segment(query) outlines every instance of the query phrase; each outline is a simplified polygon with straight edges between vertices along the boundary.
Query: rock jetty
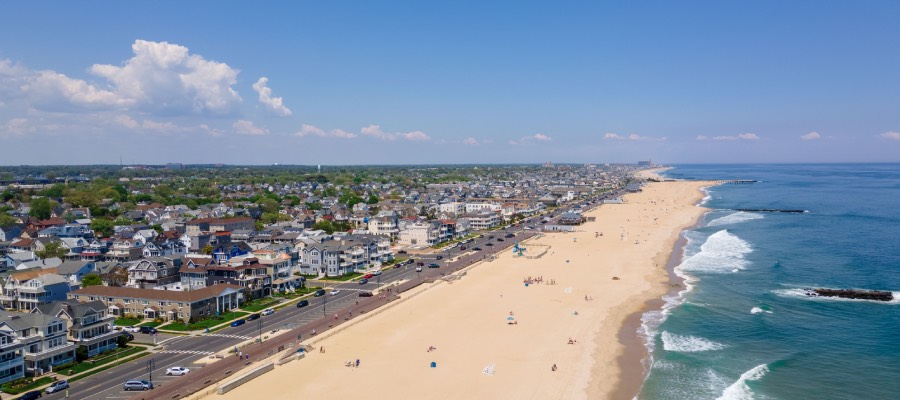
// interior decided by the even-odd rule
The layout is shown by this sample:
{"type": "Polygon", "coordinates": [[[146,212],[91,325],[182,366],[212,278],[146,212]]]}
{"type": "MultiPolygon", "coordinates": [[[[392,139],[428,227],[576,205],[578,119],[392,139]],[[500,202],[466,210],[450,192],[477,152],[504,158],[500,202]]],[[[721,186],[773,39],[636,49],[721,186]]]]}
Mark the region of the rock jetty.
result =
{"type": "Polygon", "coordinates": [[[880,301],[888,302],[893,300],[893,293],[889,291],[863,290],[851,289],[835,289],[817,288],[815,289],[808,289],[806,293],[809,296],[835,297],[851,299],[856,299],[880,301]]]}

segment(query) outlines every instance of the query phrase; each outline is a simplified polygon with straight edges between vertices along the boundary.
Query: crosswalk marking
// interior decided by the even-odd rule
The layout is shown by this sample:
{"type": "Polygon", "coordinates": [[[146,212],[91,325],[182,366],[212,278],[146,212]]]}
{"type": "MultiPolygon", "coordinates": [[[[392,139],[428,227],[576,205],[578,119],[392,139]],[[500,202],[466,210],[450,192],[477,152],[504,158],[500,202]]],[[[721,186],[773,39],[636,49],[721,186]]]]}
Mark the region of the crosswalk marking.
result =
{"type": "Polygon", "coordinates": [[[236,335],[224,334],[220,334],[210,333],[212,334],[207,334],[203,336],[218,337],[222,337],[245,340],[252,339],[252,337],[246,336],[236,335]]]}
{"type": "Polygon", "coordinates": [[[157,353],[178,354],[187,354],[208,355],[215,354],[215,352],[209,351],[205,351],[183,350],[162,350],[164,351],[160,351],[157,353]]]}

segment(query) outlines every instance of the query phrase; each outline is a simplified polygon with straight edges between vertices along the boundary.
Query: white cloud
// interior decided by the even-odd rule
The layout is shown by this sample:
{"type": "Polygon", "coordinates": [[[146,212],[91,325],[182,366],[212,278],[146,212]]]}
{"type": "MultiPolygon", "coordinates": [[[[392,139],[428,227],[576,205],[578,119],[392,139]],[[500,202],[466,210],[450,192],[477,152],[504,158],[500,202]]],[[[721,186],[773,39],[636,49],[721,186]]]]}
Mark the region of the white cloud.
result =
{"type": "Polygon", "coordinates": [[[759,140],[760,138],[759,136],[754,133],[743,133],[745,134],[740,134],[739,133],[738,138],[744,140],[759,140]]]}
{"type": "Polygon", "coordinates": [[[245,120],[239,120],[234,122],[232,126],[235,132],[239,134],[260,136],[269,134],[269,132],[266,128],[256,127],[251,121],[245,120]]]}
{"type": "Polygon", "coordinates": [[[224,63],[208,60],[199,55],[190,54],[187,47],[166,42],[154,42],[137,39],[132,45],[133,57],[127,60],[120,66],[104,64],[95,64],[89,69],[94,75],[108,80],[112,87],[112,92],[121,103],[133,104],[137,108],[168,114],[230,114],[242,100],[232,86],[237,82],[238,71],[224,63]]]}
{"type": "Polygon", "coordinates": [[[352,139],[358,136],[354,133],[345,131],[341,129],[333,129],[327,132],[315,126],[307,124],[302,124],[300,130],[295,133],[295,136],[305,137],[303,136],[313,135],[321,137],[333,137],[347,139],[352,139]]]}
{"type": "Polygon", "coordinates": [[[268,81],[268,77],[260,77],[257,82],[252,85],[252,88],[258,93],[260,102],[268,106],[276,114],[280,116],[288,116],[292,115],[292,111],[283,105],[283,101],[282,97],[272,97],[272,90],[267,85],[268,81]]]}
{"type": "Polygon", "coordinates": [[[696,135],[696,140],[701,141],[707,140],[708,138],[707,136],[703,135],[698,135],[697,137],[696,135]]]}
{"type": "Polygon", "coordinates": [[[62,100],[67,100],[70,105],[93,108],[111,108],[128,107],[136,102],[132,99],[124,98],[112,91],[99,89],[95,86],[79,79],[75,79],[53,71],[40,71],[26,76],[24,85],[19,86],[23,93],[30,96],[34,104],[42,108],[58,109],[62,100]]]}
{"type": "Polygon", "coordinates": [[[381,140],[392,141],[399,139],[403,139],[411,141],[426,141],[432,139],[428,135],[421,131],[401,132],[393,133],[385,132],[377,125],[372,124],[368,126],[361,128],[360,132],[364,135],[373,137],[381,140]]]}
{"type": "Polygon", "coordinates": [[[616,140],[622,140],[626,139],[622,136],[618,134],[614,133],[605,133],[603,137],[603,139],[607,140],[611,139],[616,140]]]}
{"type": "Polygon", "coordinates": [[[11,118],[6,124],[0,125],[0,137],[9,136],[21,136],[35,131],[37,129],[34,127],[29,125],[29,121],[24,118],[11,118]]]}
{"type": "Polygon", "coordinates": [[[468,137],[462,141],[463,144],[471,146],[477,146],[480,144],[478,140],[473,137],[468,137]]]}
{"type": "Polygon", "coordinates": [[[745,134],[731,135],[724,135],[716,136],[709,138],[703,135],[699,135],[695,138],[698,140],[705,140],[710,139],[718,141],[726,141],[749,140],[758,140],[761,138],[754,133],[743,133],[745,134]]]}
{"type": "Polygon", "coordinates": [[[206,124],[202,124],[198,126],[201,130],[214,137],[220,137],[224,135],[224,133],[221,129],[213,128],[210,127],[206,124]]]}
{"type": "Polygon", "coordinates": [[[808,133],[801,136],[800,139],[808,141],[813,140],[817,140],[821,139],[821,135],[817,132],[813,131],[808,133]]]}
{"type": "MultiPolygon", "coordinates": [[[[113,122],[124,127],[135,130],[152,131],[163,133],[172,133],[189,131],[195,129],[178,126],[171,122],[167,122],[145,119],[140,122],[127,115],[122,114],[114,117],[113,122]]],[[[205,125],[202,125],[197,128],[209,132],[209,128],[205,125]]]]}
{"type": "Polygon", "coordinates": [[[880,134],[881,137],[888,139],[896,140],[900,140],[900,133],[893,131],[890,131],[880,134]]]}
{"type": "Polygon", "coordinates": [[[537,134],[525,136],[517,140],[509,140],[508,143],[512,145],[526,145],[531,144],[535,141],[550,141],[553,139],[549,136],[541,133],[537,133],[537,134]]]}
{"type": "MultiPolygon", "coordinates": [[[[641,136],[637,134],[630,134],[626,136],[621,135],[614,133],[605,133],[603,137],[604,140],[609,140],[632,141],[664,141],[667,139],[665,137],[661,137],[657,138],[646,136],[641,136]]],[[[698,140],[704,140],[698,138],[698,140]]]]}

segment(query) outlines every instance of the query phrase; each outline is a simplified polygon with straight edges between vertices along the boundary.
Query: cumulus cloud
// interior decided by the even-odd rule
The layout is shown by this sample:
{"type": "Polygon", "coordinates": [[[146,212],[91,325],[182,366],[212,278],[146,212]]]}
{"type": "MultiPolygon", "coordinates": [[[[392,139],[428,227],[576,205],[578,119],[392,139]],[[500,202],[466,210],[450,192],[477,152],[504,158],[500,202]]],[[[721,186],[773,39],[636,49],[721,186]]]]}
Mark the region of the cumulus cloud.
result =
{"type": "Polygon", "coordinates": [[[888,139],[896,140],[900,140],[900,133],[893,131],[890,131],[880,134],[881,137],[888,139]]]}
{"type": "Polygon", "coordinates": [[[663,137],[656,138],[647,136],[641,136],[637,134],[630,134],[626,136],[614,133],[606,133],[602,136],[604,140],[634,141],[663,141],[667,139],[663,137]]]}
{"type": "Polygon", "coordinates": [[[809,141],[813,140],[817,140],[821,139],[821,135],[817,132],[813,131],[808,133],[801,136],[800,138],[803,140],[809,141]]]}
{"type": "Polygon", "coordinates": [[[272,97],[272,90],[267,86],[268,82],[268,77],[260,77],[257,82],[252,85],[252,88],[259,94],[259,102],[269,107],[276,115],[283,116],[288,116],[292,115],[292,111],[283,105],[283,101],[282,97],[272,97]]]}
{"type": "Polygon", "coordinates": [[[462,141],[463,144],[471,146],[477,146],[480,144],[478,140],[476,138],[472,137],[468,137],[462,141]]]}
{"type": "Polygon", "coordinates": [[[244,120],[239,120],[234,122],[232,126],[235,132],[239,134],[259,136],[269,134],[268,130],[264,128],[255,126],[252,121],[244,120]]]}
{"type": "Polygon", "coordinates": [[[333,137],[347,139],[352,139],[357,137],[356,133],[349,132],[339,129],[332,129],[331,131],[327,131],[312,125],[306,124],[302,124],[300,130],[295,133],[295,136],[305,137],[304,136],[312,135],[322,137],[333,137]]]}
{"type": "Polygon", "coordinates": [[[512,145],[524,145],[531,144],[535,141],[551,141],[552,139],[551,137],[542,133],[538,133],[533,135],[525,136],[517,140],[510,140],[508,143],[512,145]]]}
{"type": "Polygon", "coordinates": [[[391,141],[402,139],[412,141],[426,141],[432,139],[428,135],[421,131],[401,132],[385,132],[377,125],[373,124],[360,129],[361,134],[382,140],[391,141]]]}
{"type": "MultiPolygon", "coordinates": [[[[139,122],[130,116],[122,114],[123,115],[118,115],[113,118],[114,123],[133,130],[151,131],[163,133],[169,133],[184,132],[192,130],[192,128],[190,128],[179,126],[171,122],[146,119],[139,122]]],[[[207,125],[202,125],[198,128],[202,129],[207,125]]],[[[207,126],[206,128],[207,132],[209,129],[207,126]]]]}
{"type": "Polygon", "coordinates": [[[731,135],[723,135],[711,137],[708,137],[704,135],[697,135],[696,140],[700,141],[707,140],[726,141],[749,140],[758,140],[761,138],[754,133],[743,133],[745,134],[731,135]]]}

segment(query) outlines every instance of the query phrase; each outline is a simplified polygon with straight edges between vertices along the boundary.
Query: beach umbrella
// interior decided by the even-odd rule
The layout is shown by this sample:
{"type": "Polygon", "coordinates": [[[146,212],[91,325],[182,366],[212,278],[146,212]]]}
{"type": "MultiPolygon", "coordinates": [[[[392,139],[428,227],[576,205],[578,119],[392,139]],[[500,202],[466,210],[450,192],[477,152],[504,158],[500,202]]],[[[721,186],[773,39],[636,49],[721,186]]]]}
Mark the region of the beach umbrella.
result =
{"type": "Polygon", "coordinates": [[[508,320],[510,321],[515,320],[515,317],[513,316],[508,316],[507,319],[508,320]]]}

